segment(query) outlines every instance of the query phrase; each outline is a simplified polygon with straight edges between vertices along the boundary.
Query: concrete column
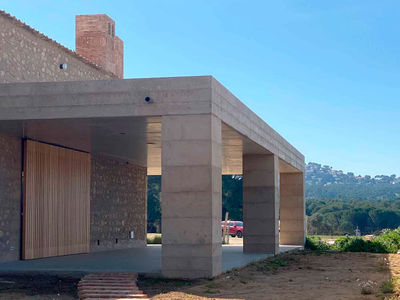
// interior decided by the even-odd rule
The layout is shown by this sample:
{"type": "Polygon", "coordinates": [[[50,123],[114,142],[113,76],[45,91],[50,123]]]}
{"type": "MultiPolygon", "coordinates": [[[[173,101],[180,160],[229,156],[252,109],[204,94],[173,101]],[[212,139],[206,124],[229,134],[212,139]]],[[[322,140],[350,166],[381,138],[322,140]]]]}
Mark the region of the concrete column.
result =
{"type": "Polygon", "coordinates": [[[221,273],[221,261],[222,249],[221,240],[222,188],[221,167],[222,163],[221,144],[221,121],[213,115],[187,115],[183,116],[162,116],[162,252],[162,276],[177,278],[188,278],[211,277],[221,273]]]}
{"type": "Polygon", "coordinates": [[[279,252],[279,236],[278,227],[279,205],[279,162],[276,155],[243,155],[243,198],[244,244],[243,253],[271,253],[275,254],[279,252]]]}
{"type": "Polygon", "coordinates": [[[304,173],[280,173],[280,196],[281,200],[280,215],[280,238],[281,244],[288,245],[304,245],[305,239],[305,211],[304,178],[304,173]]]}

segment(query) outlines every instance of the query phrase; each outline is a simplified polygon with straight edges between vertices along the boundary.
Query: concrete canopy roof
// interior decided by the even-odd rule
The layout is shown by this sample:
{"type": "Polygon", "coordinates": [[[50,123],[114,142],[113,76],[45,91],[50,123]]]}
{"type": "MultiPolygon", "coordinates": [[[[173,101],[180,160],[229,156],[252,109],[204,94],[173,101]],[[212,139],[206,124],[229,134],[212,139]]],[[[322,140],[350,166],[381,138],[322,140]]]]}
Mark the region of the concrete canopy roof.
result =
{"type": "Polygon", "coordinates": [[[161,174],[161,116],[168,115],[215,114],[222,122],[223,174],[242,174],[242,155],[248,153],[273,153],[280,158],[280,172],[304,172],[304,156],[211,76],[189,77],[135,79],[122,79],[68,82],[22,83],[0,84],[0,131],[12,135],[47,142],[85,151],[110,155],[148,167],[148,174],[161,174]],[[144,101],[145,97],[151,97],[152,103],[144,101]]]}

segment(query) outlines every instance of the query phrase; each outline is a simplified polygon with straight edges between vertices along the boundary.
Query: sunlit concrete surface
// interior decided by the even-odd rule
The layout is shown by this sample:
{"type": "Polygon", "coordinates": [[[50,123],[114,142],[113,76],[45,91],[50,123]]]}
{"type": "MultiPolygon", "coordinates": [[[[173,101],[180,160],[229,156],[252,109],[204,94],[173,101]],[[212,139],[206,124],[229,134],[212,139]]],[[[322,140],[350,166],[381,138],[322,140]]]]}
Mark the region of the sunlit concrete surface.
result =
{"type": "MultiPolygon", "coordinates": [[[[103,271],[111,272],[116,271],[133,272],[151,274],[161,274],[161,245],[149,245],[143,248],[124,249],[90,253],[30,260],[25,260],[3,263],[0,264],[0,273],[39,272],[55,272],[53,273],[76,272],[81,273],[103,271]]],[[[235,268],[244,266],[252,262],[258,261],[273,255],[271,254],[244,254],[242,245],[223,245],[222,250],[222,272],[235,268]]],[[[280,252],[284,252],[297,249],[301,249],[303,247],[280,245],[280,252]]]]}
{"type": "MultiPolygon", "coordinates": [[[[29,139],[91,153],[113,157],[146,168],[148,175],[162,175],[162,219],[163,245],[161,252],[161,268],[163,276],[171,278],[189,278],[212,277],[241,261],[239,265],[279,252],[278,223],[281,212],[282,243],[304,245],[304,156],[295,148],[246,106],[212,76],[189,77],[104,80],[65,82],[37,82],[0,84],[0,132],[21,139],[29,139]],[[222,174],[243,174],[243,214],[247,232],[243,240],[244,248],[225,248],[223,254],[221,244],[222,188],[222,174]],[[280,175],[284,184],[280,188],[280,175]],[[248,256],[241,254],[242,249],[248,256]]],[[[146,264],[146,258],[149,254],[149,262],[160,259],[158,254],[151,255],[151,251],[133,252],[115,252],[116,258],[105,256],[94,268],[101,269],[109,263],[111,268],[118,270],[125,268],[146,272],[159,271],[160,263],[146,264]],[[142,256],[144,261],[137,263],[132,256],[142,256]]],[[[90,260],[107,254],[93,254],[72,269],[90,268],[90,260]]],[[[59,262],[58,257],[49,261],[59,262]]],[[[61,262],[70,258],[60,258],[61,262]]]]}

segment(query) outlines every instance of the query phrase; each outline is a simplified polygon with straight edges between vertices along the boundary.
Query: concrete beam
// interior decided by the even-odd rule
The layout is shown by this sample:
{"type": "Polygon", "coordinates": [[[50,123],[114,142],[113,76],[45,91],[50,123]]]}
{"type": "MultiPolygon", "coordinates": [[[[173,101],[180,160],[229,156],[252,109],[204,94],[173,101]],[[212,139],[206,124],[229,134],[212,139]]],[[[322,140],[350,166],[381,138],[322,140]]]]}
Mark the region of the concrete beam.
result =
{"type": "MultiPolygon", "coordinates": [[[[139,117],[156,117],[170,115],[188,115],[213,114],[227,125],[235,130],[242,136],[277,156],[300,172],[304,171],[304,156],[237,98],[227,89],[211,76],[160,78],[80,81],[76,82],[52,82],[0,84],[0,121],[13,120],[73,119],[139,117]],[[150,97],[153,101],[149,103],[143,99],[150,97]]],[[[248,150],[244,146],[244,153],[254,153],[248,150]]]]}
{"type": "Polygon", "coordinates": [[[284,161],[291,165],[299,171],[304,171],[304,164],[305,166],[304,156],[277,132],[251,110],[226,88],[214,78],[212,78],[212,112],[221,120],[241,134],[280,158],[284,161]]]}
{"type": "Polygon", "coordinates": [[[305,239],[305,204],[304,173],[281,173],[280,176],[280,243],[286,245],[304,245],[305,239]]]}
{"type": "Polygon", "coordinates": [[[162,257],[162,272],[163,276],[175,278],[190,278],[211,277],[221,273],[221,257],[222,253],[221,236],[222,192],[221,179],[221,121],[213,115],[162,116],[162,232],[163,236],[162,257]]]}
{"type": "Polygon", "coordinates": [[[245,225],[244,236],[244,253],[279,253],[279,236],[278,227],[279,205],[279,185],[278,181],[279,171],[279,161],[277,155],[243,155],[243,220],[245,225]]]}

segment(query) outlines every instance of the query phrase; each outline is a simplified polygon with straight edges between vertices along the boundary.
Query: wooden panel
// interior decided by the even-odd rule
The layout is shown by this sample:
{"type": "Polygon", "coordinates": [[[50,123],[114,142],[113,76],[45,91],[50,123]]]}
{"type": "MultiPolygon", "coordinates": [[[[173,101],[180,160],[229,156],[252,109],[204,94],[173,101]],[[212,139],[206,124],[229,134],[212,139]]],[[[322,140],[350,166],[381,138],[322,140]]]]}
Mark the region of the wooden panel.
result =
{"type": "Polygon", "coordinates": [[[22,253],[23,259],[29,259],[89,252],[90,200],[90,154],[27,140],[25,144],[25,161],[23,217],[23,249],[22,253]]]}

